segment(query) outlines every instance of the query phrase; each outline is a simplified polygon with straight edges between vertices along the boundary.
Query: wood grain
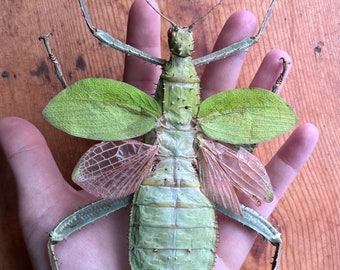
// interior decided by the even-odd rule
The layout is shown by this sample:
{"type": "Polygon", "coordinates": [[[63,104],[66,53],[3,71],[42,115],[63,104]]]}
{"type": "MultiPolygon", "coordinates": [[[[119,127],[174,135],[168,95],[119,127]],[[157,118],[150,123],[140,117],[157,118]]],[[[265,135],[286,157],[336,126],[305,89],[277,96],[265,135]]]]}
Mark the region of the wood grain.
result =
{"type": "MultiPolygon", "coordinates": [[[[293,70],[286,83],[283,96],[293,106],[300,118],[300,123],[313,122],[320,130],[320,141],[311,158],[302,170],[271,217],[271,221],[279,227],[283,235],[284,247],[282,269],[339,269],[340,239],[340,178],[340,105],[340,48],[339,44],[340,30],[339,14],[340,2],[329,0],[280,0],[261,41],[250,50],[239,81],[240,87],[248,85],[266,52],[278,48],[288,51],[293,60],[293,70]]],[[[75,164],[83,152],[91,146],[94,142],[71,137],[56,130],[43,119],[41,112],[48,101],[61,89],[46,56],[42,43],[37,40],[40,35],[53,31],[52,44],[70,84],[84,77],[106,77],[122,80],[124,55],[99,45],[90,35],[84,23],[77,1],[60,0],[56,1],[10,1],[0,0],[0,74],[0,117],[13,115],[25,118],[38,127],[45,136],[63,175],[68,179],[75,164]],[[76,62],[83,61],[81,66],[76,62]]],[[[0,152],[0,269],[31,269],[30,263],[20,230],[18,218],[17,197],[13,176],[3,154],[0,152]]],[[[196,56],[204,55],[212,49],[213,43],[228,16],[235,10],[247,9],[255,13],[260,21],[270,1],[248,0],[228,0],[220,8],[205,20],[196,31],[196,56]]],[[[132,0],[100,1],[88,3],[95,25],[108,31],[121,40],[125,39],[128,10],[132,0]]],[[[203,14],[211,5],[211,1],[194,1],[160,0],[160,8],[169,17],[183,25],[188,24],[199,14],[203,14]]],[[[272,249],[259,238],[247,259],[243,269],[268,269],[272,249]]],[[[285,136],[262,145],[258,152],[261,159],[266,163],[288,136],[285,136]]],[[[164,21],[162,36],[164,52],[166,57],[165,34],[168,26],[164,21]]]]}

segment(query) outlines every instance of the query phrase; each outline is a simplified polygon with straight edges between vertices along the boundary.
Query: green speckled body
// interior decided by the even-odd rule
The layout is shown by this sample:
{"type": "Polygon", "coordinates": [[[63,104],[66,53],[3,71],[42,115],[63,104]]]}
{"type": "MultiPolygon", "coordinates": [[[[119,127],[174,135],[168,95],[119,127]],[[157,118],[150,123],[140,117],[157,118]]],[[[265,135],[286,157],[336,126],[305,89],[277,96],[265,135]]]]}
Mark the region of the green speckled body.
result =
{"type": "Polygon", "coordinates": [[[164,270],[197,269],[205,270],[212,269],[215,259],[216,240],[217,228],[214,205],[201,193],[196,163],[196,131],[194,118],[197,114],[200,99],[199,92],[199,81],[190,56],[184,57],[177,56],[173,53],[169,62],[166,63],[157,88],[156,98],[163,108],[163,115],[158,126],[152,133],[151,143],[159,145],[159,151],[156,157],[156,166],[150,175],[144,182],[134,197],[131,216],[130,229],[130,262],[132,269],[145,270],[160,269],[164,270]]]}
{"type": "Polygon", "coordinates": [[[208,199],[200,192],[199,188],[191,187],[173,187],[151,186],[143,185],[135,196],[131,218],[130,231],[130,262],[132,269],[170,269],[176,270],[185,269],[197,269],[206,270],[212,268],[215,258],[216,234],[215,212],[213,207],[208,199]]]}

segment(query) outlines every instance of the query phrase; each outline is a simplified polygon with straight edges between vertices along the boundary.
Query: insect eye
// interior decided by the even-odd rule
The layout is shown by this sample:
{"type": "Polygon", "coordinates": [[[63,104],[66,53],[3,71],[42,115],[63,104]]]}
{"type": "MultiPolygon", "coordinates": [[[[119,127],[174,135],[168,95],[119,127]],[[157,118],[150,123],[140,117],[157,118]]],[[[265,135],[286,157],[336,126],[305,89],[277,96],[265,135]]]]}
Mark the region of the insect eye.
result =
{"type": "Polygon", "coordinates": [[[176,35],[176,33],[175,29],[171,28],[170,28],[168,32],[168,37],[169,39],[173,39],[176,35]]]}

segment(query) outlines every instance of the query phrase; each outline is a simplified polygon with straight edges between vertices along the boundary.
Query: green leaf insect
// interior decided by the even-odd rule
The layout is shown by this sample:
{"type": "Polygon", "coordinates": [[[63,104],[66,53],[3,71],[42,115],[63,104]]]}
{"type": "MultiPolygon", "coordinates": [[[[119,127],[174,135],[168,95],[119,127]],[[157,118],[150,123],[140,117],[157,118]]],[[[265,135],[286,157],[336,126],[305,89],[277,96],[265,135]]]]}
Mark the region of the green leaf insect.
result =
{"type": "MultiPolygon", "coordinates": [[[[265,219],[253,210],[241,205],[237,194],[242,193],[250,198],[257,204],[273,201],[273,192],[269,177],[262,163],[253,155],[242,147],[236,150],[216,141],[226,142],[232,145],[257,143],[279,136],[295,126],[297,118],[294,112],[280,97],[265,89],[237,89],[216,94],[200,103],[199,79],[194,66],[208,63],[247,49],[260,39],[276,1],[272,1],[257,35],[243,40],[206,56],[192,60],[193,44],[192,29],[203,17],[188,27],[179,27],[161,14],[171,25],[168,34],[171,55],[169,61],[153,57],[114,38],[107,33],[93,26],[84,2],[80,0],[80,5],[86,22],[93,35],[105,45],[137,57],[153,64],[162,65],[163,71],[157,86],[155,100],[133,86],[124,83],[107,79],[86,79],[69,86],[52,99],[42,113],[51,124],[64,131],[75,136],[103,141],[90,148],[79,161],[71,177],[83,189],[101,199],[76,211],[61,221],[50,233],[48,249],[52,269],[60,269],[54,246],[82,227],[132,203],[129,238],[129,257],[132,270],[151,270],[162,269],[169,270],[190,269],[211,270],[215,262],[217,238],[216,210],[255,230],[273,244],[276,248],[271,268],[277,270],[280,264],[281,250],[280,233],[265,219]],[[145,142],[130,139],[145,134],[145,142]]],[[[206,14],[221,4],[222,0],[206,14]]]]}

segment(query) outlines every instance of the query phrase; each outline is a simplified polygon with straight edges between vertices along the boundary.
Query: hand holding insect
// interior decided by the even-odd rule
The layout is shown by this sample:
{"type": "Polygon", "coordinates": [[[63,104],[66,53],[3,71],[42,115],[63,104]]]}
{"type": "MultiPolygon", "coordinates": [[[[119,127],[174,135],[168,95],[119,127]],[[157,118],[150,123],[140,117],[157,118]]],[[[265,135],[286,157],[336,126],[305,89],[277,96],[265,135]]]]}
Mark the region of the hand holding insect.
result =
{"type": "MultiPolygon", "coordinates": [[[[14,157],[11,162],[18,181],[21,198],[21,205],[22,222],[33,261],[37,268],[47,266],[47,260],[42,262],[41,254],[45,254],[46,233],[59,219],[72,210],[92,200],[91,196],[70,189],[60,175],[40,135],[29,125],[19,120],[9,121],[5,119],[0,123],[0,134],[1,142],[7,154],[14,157]],[[39,152],[25,152],[15,155],[18,150],[18,140],[25,140],[26,145],[38,145],[39,152]],[[20,127],[26,137],[12,136],[20,127]],[[39,169],[31,165],[33,161],[40,163],[39,169]],[[39,222],[32,217],[40,218],[39,222]],[[32,179],[31,183],[26,179],[32,179]],[[31,196],[35,196],[33,201],[31,196]]],[[[121,211],[89,228],[86,228],[86,235],[73,236],[72,243],[58,247],[59,256],[63,258],[63,268],[68,270],[68,265],[87,265],[91,267],[95,265],[99,268],[108,269],[115,265],[119,269],[127,269],[127,249],[126,240],[127,230],[125,234],[123,228],[128,228],[128,216],[127,211],[121,211]],[[99,253],[102,260],[98,260],[99,253]],[[107,254],[107,259],[103,254],[107,254]]],[[[290,139],[274,158],[267,168],[269,174],[272,179],[277,200],[281,195],[294,177],[297,171],[308,157],[316,141],[316,133],[314,128],[308,124],[296,130],[290,139]],[[283,159],[283,165],[278,168],[283,159]]],[[[253,234],[246,230],[242,226],[224,222],[222,217],[220,224],[220,237],[217,263],[214,269],[225,269],[225,265],[234,269],[240,266],[250,247],[253,240],[253,234]],[[228,246],[237,242],[242,243],[242,247],[237,248],[228,246]],[[231,234],[226,232],[232,230],[231,234]]],[[[203,79],[203,85],[202,95],[206,94],[205,89],[216,89],[213,85],[217,80],[215,76],[209,75],[209,70],[224,70],[233,69],[228,74],[233,74],[220,83],[223,90],[234,87],[244,54],[240,54],[210,66],[203,79]]],[[[138,62],[131,66],[132,58],[128,58],[125,76],[130,83],[135,84],[138,80],[140,89],[146,89],[142,85],[150,81],[157,81],[157,71],[152,67],[153,72],[145,71],[145,63],[138,62]]],[[[268,72],[265,67],[278,61],[283,54],[277,51],[269,55],[254,80],[254,85],[270,89],[275,80],[280,72],[280,67],[275,74],[268,72]],[[267,77],[269,81],[263,81],[264,73],[267,77]]],[[[260,212],[266,216],[271,212],[276,202],[269,205],[263,205],[260,212]]],[[[251,16],[247,13],[240,13],[232,17],[234,23],[245,17],[251,16]]],[[[154,22],[159,20],[151,14],[145,19],[152,22],[152,29],[158,32],[154,22]]],[[[144,7],[137,4],[132,7],[136,10],[144,7]]],[[[223,29],[227,34],[235,31],[228,29],[223,29]]],[[[141,10],[132,14],[139,14],[147,11],[141,10]]],[[[140,41],[138,37],[134,43],[135,47],[140,41]]],[[[152,36],[158,37],[160,33],[151,33],[152,36]]],[[[135,29],[141,26],[141,19],[135,29]]],[[[158,48],[152,54],[159,54],[158,48]]],[[[244,35],[251,35],[253,31],[250,31],[244,35]]],[[[238,29],[233,29],[237,32],[243,32],[238,29]]],[[[244,25],[240,28],[244,31],[244,25]]]]}

